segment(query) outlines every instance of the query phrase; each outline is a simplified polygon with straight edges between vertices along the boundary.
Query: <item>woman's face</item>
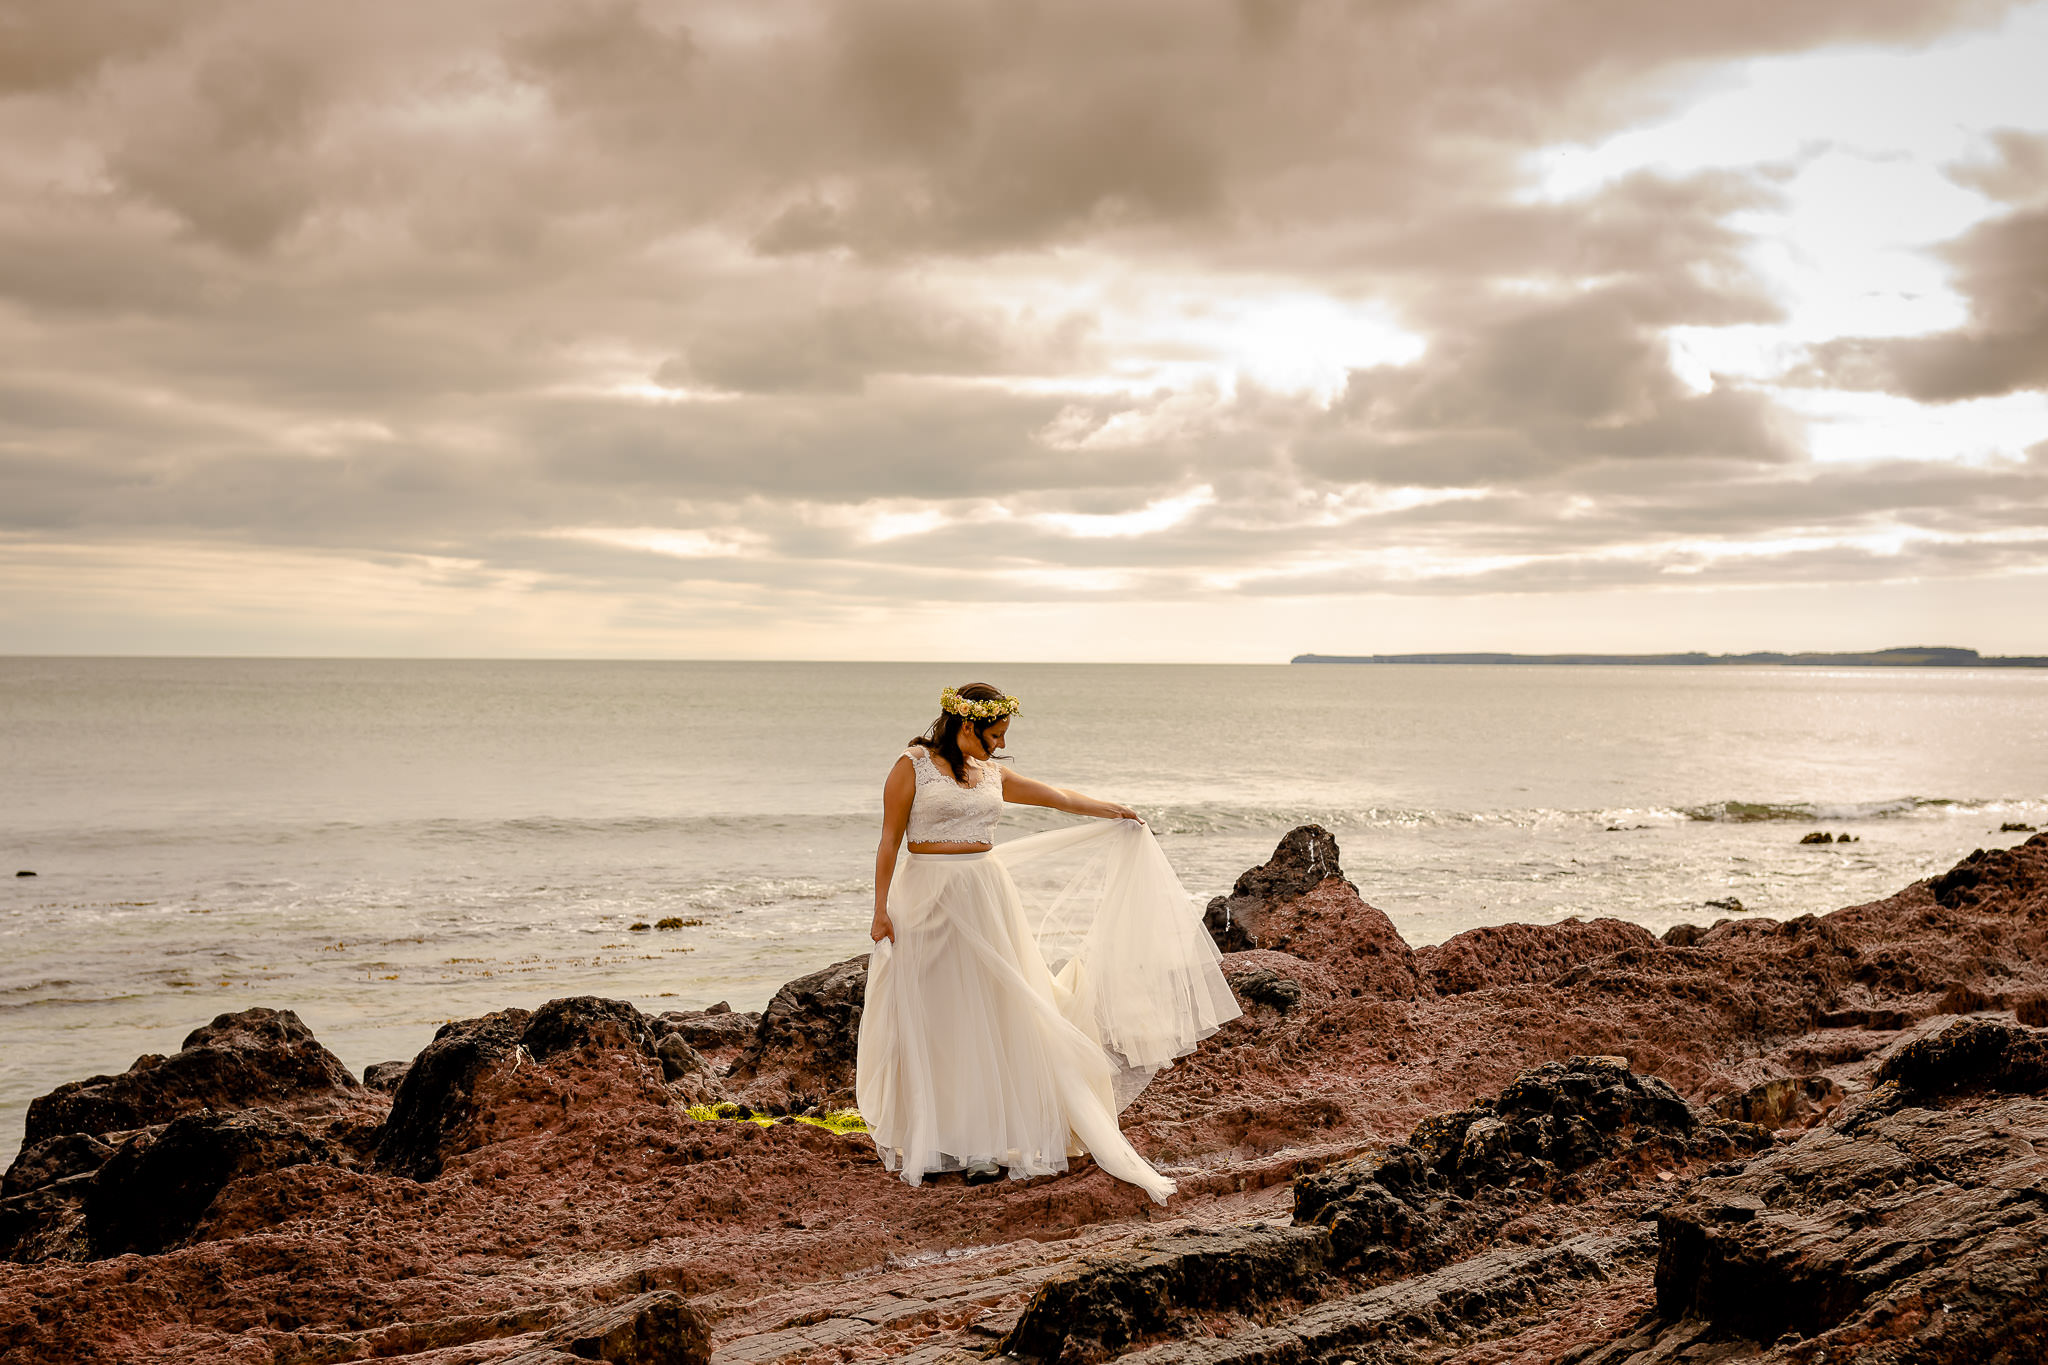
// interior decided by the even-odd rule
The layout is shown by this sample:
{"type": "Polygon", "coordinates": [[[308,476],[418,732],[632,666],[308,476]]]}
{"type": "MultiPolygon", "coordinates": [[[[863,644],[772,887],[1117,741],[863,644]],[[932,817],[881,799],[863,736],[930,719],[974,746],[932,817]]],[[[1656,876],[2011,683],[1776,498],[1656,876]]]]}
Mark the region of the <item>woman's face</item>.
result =
{"type": "Polygon", "coordinates": [[[975,727],[971,725],[963,726],[960,737],[962,751],[972,758],[991,758],[1004,747],[1010,720],[1006,717],[978,734],[975,727]]]}

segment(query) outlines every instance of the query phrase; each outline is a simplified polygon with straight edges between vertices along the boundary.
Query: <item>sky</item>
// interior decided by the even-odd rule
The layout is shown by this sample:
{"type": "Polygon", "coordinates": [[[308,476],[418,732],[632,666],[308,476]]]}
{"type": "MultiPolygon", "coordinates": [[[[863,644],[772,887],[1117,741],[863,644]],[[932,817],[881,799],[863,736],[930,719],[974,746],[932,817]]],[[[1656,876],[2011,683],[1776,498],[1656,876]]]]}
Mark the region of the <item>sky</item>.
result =
{"type": "Polygon", "coordinates": [[[2048,4],[1977,0],[1233,0],[736,0],[357,0],[0,0],[0,653],[1275,662],[1298,652],[1850,649],[1929,643],[2048,655],[2048,4]]]}

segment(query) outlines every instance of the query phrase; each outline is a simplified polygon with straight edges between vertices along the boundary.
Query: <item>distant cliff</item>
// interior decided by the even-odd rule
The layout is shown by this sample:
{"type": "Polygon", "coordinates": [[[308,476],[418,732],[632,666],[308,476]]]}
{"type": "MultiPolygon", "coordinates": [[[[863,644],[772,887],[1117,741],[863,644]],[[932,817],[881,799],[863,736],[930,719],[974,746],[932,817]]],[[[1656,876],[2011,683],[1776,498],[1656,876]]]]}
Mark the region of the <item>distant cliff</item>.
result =
{"type": "Polygon", "coordinates": [[[1633,655],[1580,653],[1555,654],[1473,653],[1429,653],[1353,656],[1301,653],[1289,662],[1296,664],[1417,664],[1683,666],[1736,665],[1746,666],[2048,668],[2048,656],[1983,656],[1971,648],[1918,646],[1852,653],[1805,652],[1793,654],[1766,652],[1714,655],[1701,652],[1633,655]]]}

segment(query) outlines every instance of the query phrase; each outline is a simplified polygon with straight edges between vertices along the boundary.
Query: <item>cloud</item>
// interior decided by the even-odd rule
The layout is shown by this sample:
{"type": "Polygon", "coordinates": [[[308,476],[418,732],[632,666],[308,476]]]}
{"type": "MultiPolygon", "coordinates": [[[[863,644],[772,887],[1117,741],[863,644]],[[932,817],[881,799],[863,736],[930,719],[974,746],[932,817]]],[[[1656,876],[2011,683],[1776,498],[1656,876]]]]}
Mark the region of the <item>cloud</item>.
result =
{"type": "Polygon", "coordinates": [[[206,6],[199,4],[172,6],[144,0],[68,0],[62,4],[39,4],[32,0],[19,0],[0,7],[0,92],[58,92],[83,84],[112,64],[145,56],[172,40],[182,25],[206,6]]]}
{"type": "Polygon", "coordinates": [[[1544,191],[1535,158],[1670,115],[1764,56],[1967,38],[2016,10],[1987,0],[1747,0],[1696,9],[1559,0],[1404,3],[914,0],[820,8],[796,0],[377,3],[331,12],[237,0],[180,5],[0,4],[0,536],[35,563],[147,564],[150,545],[198,575],[241,556],[297,574],[334,559],[420,576],[422,594],[589,593],[632,621],[672,620],[678,584],[715,586],[719,612],[868,612],[971,590],[989,602],[1196,601],[1371,591],[1441,594],[2005,573],[2030,569],[2043,507],[2039,453],[1822,467],[1796,386],[1885,391],[1927,403],[2038,391],[2048,370],[2048,307],[2035,284],[2048,249],[2048,136],[1986,128],[1982,154],[1947,171],[1991,207],[1937,250],[1968,317],[1928,336],[1834,336],[1799,352],[1763,225],[1792,211],[1786,164],[1637,170],[1570,197],[1544,191]],[[1763,338],[1752,366],[1673,360],[1677,337],[1763,338]]]}
{"type": "Polygon", "coordinates": [[[869,297],[844,301],[807,298],[766,302],[760,309],[741,312],[692,341],[686,353],[664,362],[653,376],[659,384],[750,393],[855,392],[873,375],[978,376],[1023,372],[1032,361],[1053,362],[1078,341],[1087,321],[1076,318],[1041,329],[990,310],[969,311],[941,299],[875,291],[869,297]]]}
{"type": "Polygon", "coordinates": [[[2048,204],[2012,212],[1984,223],[1943,248],[1941,254],[1954,268],[1957,287],[1969,301],[1971,317],[1964,327],[1934,335],[1898,338],[1842,338],[1816,346],[1810,373],[1815,381],[1838,387],[1884,390],[1925,402],[1944,403],[2048,387],[2048,291],[2042,287],[2044,263],[2048,263],[2048,204]]]}
{"type": "Polygon", "coordinates": [[[2007,203],[2016,205],[2048,197],[2048,135],[2001,127],[1988,133],[1989,157],[1961,162],[1948,168],[1949,176],[1960,184],[2007,203]]]}

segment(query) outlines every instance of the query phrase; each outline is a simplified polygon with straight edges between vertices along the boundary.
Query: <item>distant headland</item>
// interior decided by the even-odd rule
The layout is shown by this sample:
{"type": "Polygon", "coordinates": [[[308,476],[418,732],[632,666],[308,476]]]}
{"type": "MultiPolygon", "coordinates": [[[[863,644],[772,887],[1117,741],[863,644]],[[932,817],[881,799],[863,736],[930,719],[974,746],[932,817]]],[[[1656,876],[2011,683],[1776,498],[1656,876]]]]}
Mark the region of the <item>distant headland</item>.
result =
{"type": "Polygon", "coordinates": [[[1983,656],[1973,649],[1941,646],[1918,646],[1849,653],[1806,652],[1798,653],[1759,652],[1714,655],[1703,652],[1634,655],[1581,653],[1556,654],[1476,653],[1431,653],[1347,656],[1307,653],[1292,657],[1292,664],[1393,664],[1687,666],[1900,667],[2048,668],[2048,656],[1983,656]]]}

